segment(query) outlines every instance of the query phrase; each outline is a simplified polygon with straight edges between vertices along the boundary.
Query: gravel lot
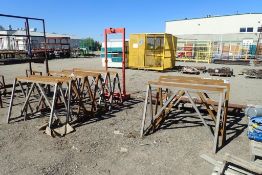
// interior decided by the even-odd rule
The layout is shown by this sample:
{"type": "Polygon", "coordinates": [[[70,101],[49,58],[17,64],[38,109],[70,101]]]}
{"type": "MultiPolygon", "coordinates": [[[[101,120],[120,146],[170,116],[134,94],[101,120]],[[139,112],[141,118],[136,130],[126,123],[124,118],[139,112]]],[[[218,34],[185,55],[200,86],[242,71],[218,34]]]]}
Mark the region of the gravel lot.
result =
{"type": "MultiPolygon", "coordinates": [[[[240,116],[231,116],[230,119],[234,124],[228,131],[229,143],[220,150],[216,155],[212,154],[212,149],[213,141],[207,133],[204,126],[197,124],[200,120],[196,118],[185,117],[181,122],[177,122],[175,118],[170,118],[167,122],[173,122],[173,124],[163,127],[158,131],[142,139],[139,136],[145,94],[146,84],[148,80],[156,79],[161,75],[181,75],[181,73],[171,71],[163,72],[136,70],[127,69],[126,73],[127,79],[127,91],[132,95],[132,100],[126,103],[121,110],[111,114],[106,114],[96,119],[92,119],[76,127],[76,131],[61,138],[51,138],[36,128],[44,122],[47,118],[36,118],[31,120],[25,121],[14,122],[10,124],[5,124],[9,100],[8,96],[4,98],[4,108],[0,108],[0,174],[77,174],[134,175],[147,174],[151,175],[168,174],[210,174],[214,167],[200,158],[199,154],[206,154],[217,159],[221,159],[226,152],[236,156],[249,161],[249,143],[246,134],[246,128],[247,118],[240,116]],[[115,134],[116,130],[123,134],[115,134]]],[[[230,103],[247,104],[262,104],[262,79],[247,79],[242,75],[238,75],[245,66],[230,66],[234,71],[235,77],[227,77],[222,79],[229,79],[231,86],[230,99],[230,103]]],[[[102,69],[100,58],[78,58],[76,59],[61,59],[49,61],[50,70],[54,70],[69,69],[74,67],[90,69],[102,69]]],[[[4,75],[7,83],[12,83],[14,76],[25,75],[25,69],[29,66],[26,64],[21,64],[17,65],[8,65],[0,66],[0,74],[4,75]]],[[[222,67],[223,65],[192,63],[180,63],[176,65],[190,65],[212,67],[222,67]]],[[[37,70],[43,70],[44,64],[34,64],[33,68],[37,70]]],[[[18,105],[14,107],[14,115],[18,114],[21,107],[18,105]]],[[[209,74],[201,74],[197,76],[209,77],[209,74]]],[[[120,68],[115,70],[121,72],[120,68]]]]}

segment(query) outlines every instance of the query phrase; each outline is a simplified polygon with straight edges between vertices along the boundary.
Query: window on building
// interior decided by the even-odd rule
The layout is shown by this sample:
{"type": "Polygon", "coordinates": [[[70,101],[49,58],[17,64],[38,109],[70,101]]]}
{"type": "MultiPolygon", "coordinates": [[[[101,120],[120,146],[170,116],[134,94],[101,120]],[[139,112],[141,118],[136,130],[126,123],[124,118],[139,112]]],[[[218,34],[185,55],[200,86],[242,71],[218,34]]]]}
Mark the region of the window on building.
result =
{"type": "Polygon", "coordinates": [[[246,28],[240,28],[240,32],[246,32],[246,28]]]}
{"type": "Polygon", "coordinates": [[[253,27],[248,27],[247,30],[247,32],[253,32],[253,27]]]}
{"type": "Polygon", "coordinates": [[[258,27],[257,32],[262,32],[262,27],[258,27]]]}

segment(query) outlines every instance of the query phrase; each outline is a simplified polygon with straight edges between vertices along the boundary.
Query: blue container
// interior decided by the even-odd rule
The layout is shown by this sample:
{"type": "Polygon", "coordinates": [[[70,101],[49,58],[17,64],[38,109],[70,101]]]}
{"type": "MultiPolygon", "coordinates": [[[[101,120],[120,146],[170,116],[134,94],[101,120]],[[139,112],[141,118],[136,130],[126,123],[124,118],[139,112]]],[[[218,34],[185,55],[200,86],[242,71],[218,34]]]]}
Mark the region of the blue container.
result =
{"type": "MultiPolygon", "coordinates": [[[[108,47],[107,50],[108,54],[110,52],[118,52],[116,53],[122,52],[122,47],[117,48],[119,47],[113,47],[115,48],[108,47]]],[[[101,52],[105,52],[105,48],[101,48],[101,52]]]]}

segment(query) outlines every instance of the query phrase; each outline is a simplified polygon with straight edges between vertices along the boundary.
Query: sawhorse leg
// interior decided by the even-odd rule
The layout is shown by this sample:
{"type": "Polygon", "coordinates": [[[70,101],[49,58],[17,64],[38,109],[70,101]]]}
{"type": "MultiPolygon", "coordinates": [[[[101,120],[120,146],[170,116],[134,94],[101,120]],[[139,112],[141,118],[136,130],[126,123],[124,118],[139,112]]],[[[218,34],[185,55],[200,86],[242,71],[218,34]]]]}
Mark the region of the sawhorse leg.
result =
{"type": "Polygon", "coordinates": [[[17,79],[15,77],[15,81],[14,79],[12,90],[10,102],[8,112],[7,119],[7,123],[9,123],[12,110],[14,97],[16,86],[17,79]]]}

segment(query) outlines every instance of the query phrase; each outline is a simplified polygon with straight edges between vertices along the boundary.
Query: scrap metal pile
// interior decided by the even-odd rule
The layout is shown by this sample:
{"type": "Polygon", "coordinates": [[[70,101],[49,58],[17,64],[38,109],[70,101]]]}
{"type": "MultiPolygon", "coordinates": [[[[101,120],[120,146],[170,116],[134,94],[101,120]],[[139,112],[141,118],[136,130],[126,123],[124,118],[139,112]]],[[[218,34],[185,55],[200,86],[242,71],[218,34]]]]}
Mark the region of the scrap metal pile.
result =
{"type": "Polygon", "coordinates": [[[184,66],[181,71],[182,73],[187,74],[194,74],[199,75],[200,73],[200,72],[197,68],[188,66],[184,66]]]}
{"type": "Polygon", "coordinates": [[[212,76],[218,76],[229,77],[233,76],[233,69],[231,69],[228,67],[224,67],[220,68],[216,68],[214,69],[210,68],[206,71],[212,76]]]}
{"type": "Polygon", "coordinates": [[[201,67],[191,66],[181,66],[177,67],[177,70],[184,74],[192,74],[199,75],[200,73],[204,73],[208,72],[210,76],[216,76],[229,77],[233,76],[233,69],[228,68],[230,67],[215,68],[211,68],[207,69],[205,66],[201,67]]]}
{"type": "Polygon", "coordinates": [[[243,75],[247,78],[254,78],[261,79],[262,77],[262,69],[246,69],[242,70],[243,75]]]}

